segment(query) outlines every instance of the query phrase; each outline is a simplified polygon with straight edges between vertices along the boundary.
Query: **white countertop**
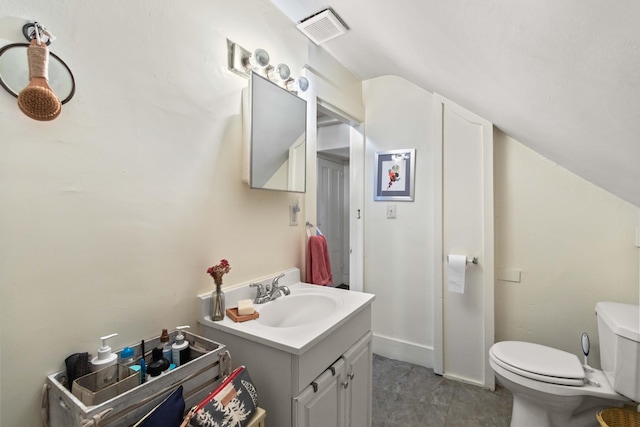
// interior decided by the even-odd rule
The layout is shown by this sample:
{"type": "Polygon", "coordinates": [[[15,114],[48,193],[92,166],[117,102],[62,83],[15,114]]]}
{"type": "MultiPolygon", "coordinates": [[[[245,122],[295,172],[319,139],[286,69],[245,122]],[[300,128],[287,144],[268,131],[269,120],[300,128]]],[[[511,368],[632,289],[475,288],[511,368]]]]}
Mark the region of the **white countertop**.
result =
{"type": "MultiPolygon", "coordinates": [[[[294,354],[301,355],[343,324],[351,317],[371,304],[375,297],[373,294],[364,293],[329,287],[321,286],[294,281],[299,279],[299,269],[292,269],[285,272],[285,277],[280,280],[280,285],[286,285],[291,291],[290,296],[281,296],[278,300],[261,304],[254,304],[254,309],[259,312],[270,304],[277,303],[280,299],[284,299],[302,295],[312,296],[317,294],[320,299],[323,295],[336,301],[336,308],[325,317],[316,321],[297,326],[281,327],[273,327],[260,323],[260,319],[236,323],[228,317],[221,321],[212,321],[210,315],[211,294],[201,295],[201,313],[199,321],[204,326],[216,329],[294,354]]],[[[253,299],[257,289],[249,287],[248,282],[245,286],[240,286],[225,292],[226,304],[227,308],[235,307],[239,299],[253,299]]]]}

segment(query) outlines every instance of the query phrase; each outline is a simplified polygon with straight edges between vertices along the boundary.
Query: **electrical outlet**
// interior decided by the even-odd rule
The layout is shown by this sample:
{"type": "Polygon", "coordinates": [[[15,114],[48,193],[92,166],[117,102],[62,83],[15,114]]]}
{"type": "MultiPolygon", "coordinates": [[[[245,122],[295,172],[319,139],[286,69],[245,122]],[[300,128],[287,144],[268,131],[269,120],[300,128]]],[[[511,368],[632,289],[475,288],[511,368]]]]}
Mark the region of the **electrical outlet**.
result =
{"type": "Polygon", "coordinates": [[[640,248],[640,228],[636,228],[636,237],[635,242],[636,246],[640,248]]]}
{"type": "Polygon", "coordinates": [[[396,217],[396,204],[387,204],[387,219],[395,219],[396,217]]]}

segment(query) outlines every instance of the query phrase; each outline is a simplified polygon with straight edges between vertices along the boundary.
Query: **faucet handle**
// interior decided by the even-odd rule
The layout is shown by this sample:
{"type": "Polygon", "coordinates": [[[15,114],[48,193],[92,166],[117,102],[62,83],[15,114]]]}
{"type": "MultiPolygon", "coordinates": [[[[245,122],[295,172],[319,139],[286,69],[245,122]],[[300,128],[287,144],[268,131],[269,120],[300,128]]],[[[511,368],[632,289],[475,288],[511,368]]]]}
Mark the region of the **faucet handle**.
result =
{"type": "Polygon", "coordinates": [[[283,273],[281,273],[281,274],[274,278],[272,282],[272,289],[273,289],[277,286],[278,286],[279,279],[280,279],[286,275],[283,273]]]}
{"type": "Polygon", "coordinates": [[[250,287],[256,287],[257,289],[257,297],[259,297],[263,295],[264,293],[264,287],[262,283],[250,283],[250,287]]]}

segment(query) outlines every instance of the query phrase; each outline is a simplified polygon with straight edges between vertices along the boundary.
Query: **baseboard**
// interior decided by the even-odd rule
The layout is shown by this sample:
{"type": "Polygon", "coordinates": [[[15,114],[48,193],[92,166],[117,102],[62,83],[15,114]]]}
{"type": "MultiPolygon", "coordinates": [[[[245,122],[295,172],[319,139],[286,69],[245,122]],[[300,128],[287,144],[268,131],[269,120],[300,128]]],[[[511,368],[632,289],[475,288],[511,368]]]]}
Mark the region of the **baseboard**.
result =
{"type": "Polygon", "coordinates": [[[480,387],[489,389],[493,391],[495,388],[495,386],[491,387],[480,382],[476,380],[463,377],[446,373],[444,373],[443,376],[445,378],[464,383],[480,387]]]}
{"type": "Polygon", "coordinates": [[[374,334],[372,345],[373,353],[377,354],[381,356],[426,367],[433,369],[433,347],[426,346],[385,336],[374,334]]]}

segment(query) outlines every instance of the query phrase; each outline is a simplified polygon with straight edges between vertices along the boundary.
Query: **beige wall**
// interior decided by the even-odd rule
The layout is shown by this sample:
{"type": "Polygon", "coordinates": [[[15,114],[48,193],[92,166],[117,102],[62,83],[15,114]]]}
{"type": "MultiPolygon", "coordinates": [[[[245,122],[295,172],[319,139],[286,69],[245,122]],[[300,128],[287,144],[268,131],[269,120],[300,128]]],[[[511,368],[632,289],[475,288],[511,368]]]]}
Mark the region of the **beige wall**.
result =
{"type": "MultiPolygon", "coordinates": [[[[65,357],[79,351],[97,352],[102,334],[119,333],[110,343],[114,349],[160,334],[161,329],[187,323],[197,330],[198,295],[212,290],[213,284],[205,269],[226,257],[233,269],[224,279],[227,286],[281,271],[292,266],[303,267],[304,221],[290,228],[288,212],[290,193],[250,190],[241,181],[241,90],[248,82],[226,69],[226,37],[250,49],[264,47],[275,62],[286,62],[297,76],[307,64],[329,79],[324,85],[340,87],[345,76],[351,92],[324,94],[316,88],[313,93],[344,108],[357,110],[362,95],[352,87],[354,78],[332,59],[314,53],[309,41],[268,0],[192,1],[188,5],[169,1],[103,2],[26,0],[4,0],[0,14],[0,45],[23,41],[21,26],[34,18],[46,25],[58,38],[50,48],[71,66],[77,81],[77,93],[54,122],[35,122],[20,112],[13,97],[0,90],[0,197],[3,203],[0,212],[0,382],[0,424],[7,426],[39,426],[40,390],[46,375],[62,369],[65,357]]],[[[314,198],[315,181],[306,184],[314,198]]]]}
{"type": "Polygon", "coordinates": [[[494,133],[495,152],[496,271],[496,340],[526,340],[548,345],[581,355],[580,334],[587,331],[591,338],[593,366],[599,366],[598,336],[594,306],[597,301],[613,301],[638,304],[640,283],[638,274],[640,250],[635,246],[635,231],[638,226],[638,208],[595,186],[532,151],[496,129],[494,133]],[[521,271],[521,283],[500,280],[501,271],[521,271]]]}

